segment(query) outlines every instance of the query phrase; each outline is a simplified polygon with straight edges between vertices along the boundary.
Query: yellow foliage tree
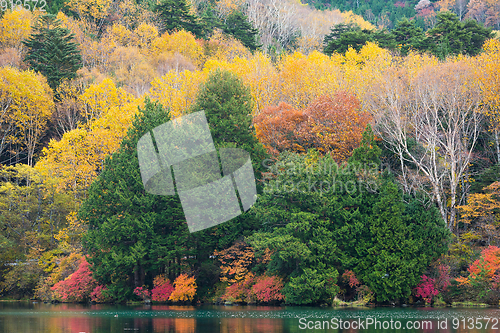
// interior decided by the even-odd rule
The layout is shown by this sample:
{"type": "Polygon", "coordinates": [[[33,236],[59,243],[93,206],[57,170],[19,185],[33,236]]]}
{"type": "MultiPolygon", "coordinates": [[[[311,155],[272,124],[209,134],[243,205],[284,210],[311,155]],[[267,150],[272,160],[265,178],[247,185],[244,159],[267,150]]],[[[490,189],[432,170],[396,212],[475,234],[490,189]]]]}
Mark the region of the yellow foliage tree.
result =
{"type": "Polygon", "coordinates": [[[102,115],[106,114],[111,107],[122,107],[128,103],[134,102],[133,96],[127,93],[122,88],[117,88],[112,80],[106,77],[100,84],[91,84],[79,98],[83,106],[83,111],[87,122],[100,118],[102,115]]]}
{"type": "Polygon", "coordinates": [[[150,96],[154,99],[159,101],[164,107],[169,108],[171,114],[173,118],[183,115],[184,113],[194,102],[199,89],[200,84],[204,82],[206,78],[206,73],[199,71],[190,71],[186,70],[179,72],[172,70],[160,78],[155,78],[151,84],[150,96]]]}
{"type": "MultiPolygon", "coordinates": [[[[77,212],[74,211],[69,213],[66,218],[68,223],[67,226],[59,230],[59,231],[54,237],[59,243],[58,248],[67,253],[81,253],[82,249],[82,239],[87,229],[87,227],[84,222],[78,219],[77,212]]],[[[54,282],[57,283],[60,279],[54,282]]]]}
{"type": "Polygon", "coordinates": [[[484,108],[484,113],[490,121],[490,128],[494,134],[495,138],[495,143],[497,158],[497,163],[500,163],[500,95],[500,40],[494,39],[486,41],[483,47],[484,51],[475,59],[477,76],[481,85],[481,90],[486,108],[484,108]]]}
{"type": "Polygon", "coordinates": [[[21,9],[17,9],[13,11],[9,10],[5,12],[0,20],[0,42],[3,48],[10,47],[18,49],[22,46],[22,41],[30,36],[33,24],[36,18],[34,14],[23,8],[21,9]]]}
{"type": "Polygon", "coordinates": [[[31,71],[20,71],[17,69],[9,67],[0,68],[0,102],[1,106],[0,115],[0,154],[6,142],[19,144],[27,151],[27,163],[31,166],[33,162],[33,157],[40,138],[46,130],[46,125],[54,110],[52,91],[48,85],[44,77],[31,71]]]}
{"type": "Polygon", "coordinates": [[[141,23],[134,31],[134,44],[138,46],[140,50],[148,51],[150,47],[152,42],[158,37],[158,30],[155,26],[145,23],[141,23]]]}
{"type": "Polygon", "coordinates": [[[170,34],[166,32],[161,36],[152,41],[151,46],[151,55],[158,57],[164,54],[175,54],[177,53],[191,60],[193,64],[194,64],[200,69],[204,59],[203,49],[201,45],[196,39],[193,34],[184,30],[181,30],[170,34]]]}
{"type": "Polygon", "coordinates": [[[351,11],[347,11],[349,12],[345,12],[341,13],[342,17],[343,17],[344,21],[343,23],[348,24],[353,24],[358,25],[361,29],[365,29],[372,30],[375,28],[370,22],[364,20],[362,16],[355,14],[351,11]]]}
{"type": "Polygon", "coordinates": [[[245,0],[216,0],[215,2],[215,6],[217,14],[221,17],[226,17],[233,12],[239,10],[241,10],[242,6],[245,4],[245,0]]]}
{"type": "Polygon", "coordinates": [[[97,22],[97,21],[101,21],[108,16],[112,4],[112,0],[70,0],[65,4],[69,9],[77,13],[80,19],[86,18],[90,18],[97,22]]]}
{"type": "Polygon", "coordinates": [[[228,35],[223,33],[219,30],[216,30],[211,37],[209,41],[205,43],[205,60],[210,59],[221,61],[231,61],[237,57],[242,58],[248,58],[252,53],[238,40],[228,35]]]}
{"type": "Polygon", "coordinates": [[[221,251],[214,251],[214,254],[220,263],[221,274],[220,281],[225,282],[229,282],[230,284],[239,282],[244,280],[249,273],[249,267],[254,262],[255,256],[253,248],[246,243],[240,241],[228,248],[221,251]]]}
{"type": "Polygon", "coordinates": [[[469,196],[467,205],[459,206],[458,207],[460,214],[460,221],[467,224],[472,225],[479,230],[488,243],[494,238],[498,239],[498,232],[497,230],[500,225],[500,182],[496,181],[482,190],[486,193],[474,193],[469,196]]]}
{"type": "Polygon", "coordinates": [[[119,45],[125,46],[131,44],[133,39],[133,32],[128,29],[123,25],[118,23],[114,23],[108,30],[106,35],[106,39],[107,37],[111,43],[115,43],[119,45]]]}
{"type": "Polygon", "coordinates": [[[220,60],[212,58],[208,59],[204,67],[204,71],[208,73],[218,68],[223,68],[228,70],[239,76],[243,80],[244,84],[250,87],[252,96],[255,102],[254,114],[258,114],[265,106],[279,102],[278,91],[279,87],[278,82],[278,73],[270,58],[262,53],[258,52],[250,57],[236,57],[231,60],[220,60]]]}
{"type": "Polygon", "coordinates": [[[85,125],[64,134],[60,141],[50,140],[48,148],[43,149],[43,158],[34,166],[40,171],[57,179],[59,189],[74,191],[75,197],[84,197],[86,189],[100,172],[105,158],[118,149],[119,145],[131,123],[134,116],[142,102],[114,85],[111,80],[107,79],[98,85],[91,85],[79,98],[85,106],[85,114],[87,121],[85,125]]]}
{"type": "Polygon", "coordinates": [[[297,109],[304,108],[315,99],[322,95],[331,95],[340,88],[340,79],[341,73],[338,60],[334,57],[331,58],[321,53],[314,51],[307,56],[297,52],[291,55],[287,55],[283,57],[278,64],[279,74],[279,89],[280,95],[278,99],[287,103],[297,109]]]}

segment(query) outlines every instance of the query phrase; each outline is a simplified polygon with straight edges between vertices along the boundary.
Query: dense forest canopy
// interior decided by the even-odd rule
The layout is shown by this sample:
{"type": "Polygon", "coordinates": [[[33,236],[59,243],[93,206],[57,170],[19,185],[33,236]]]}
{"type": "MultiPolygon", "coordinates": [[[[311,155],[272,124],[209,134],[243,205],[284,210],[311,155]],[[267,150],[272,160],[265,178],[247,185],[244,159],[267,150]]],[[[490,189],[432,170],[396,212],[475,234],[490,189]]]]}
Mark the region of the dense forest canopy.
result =
{"type": "Polygon", "coordinates": [[[0,19],[0,287],[2,297],[33,297],[46,301],[81,302],[120,302],[124,301],[333,304],[343,301],[382,303],[448,303],[469,300],[498,304],[500,289],[498,284],[500,195],[500,42],[495,31],[499,29],[498,1],[316,1],[310,5],[294,0],[164,0],[156,1],[69,0],[52,2],[44,11],[22,8],[6,8],[0,19]],[[148,194],[142,183],[137,153],[137,140],[160,124],[204,109],[216,148],[242,148],[250,153],[257,184],[257,201],[251,209],[228,222],[194,233],[189,233],[179,197],[148,194]]]}
{"type": "Polygon", "coordinates": [[[496,30],[500,29],[500,2],[496,0],[416,0],[398,1],[364,0],[365,1],[353,0],[346,1],[338,0],[307,0],[306,2],[317,8],[324,9],[338,9],[342,11],[351,11],[356,14],[364,16],[362,17],[377,26],[391,29],[396,26],[397,22],[405,18],[415,20],[418,26],[428,28],[433,26],[436,21],[436,15],[441,11],[448,11],[452,12],[458,16],[459,20],[468,19],[472,19],[496,30]]]}

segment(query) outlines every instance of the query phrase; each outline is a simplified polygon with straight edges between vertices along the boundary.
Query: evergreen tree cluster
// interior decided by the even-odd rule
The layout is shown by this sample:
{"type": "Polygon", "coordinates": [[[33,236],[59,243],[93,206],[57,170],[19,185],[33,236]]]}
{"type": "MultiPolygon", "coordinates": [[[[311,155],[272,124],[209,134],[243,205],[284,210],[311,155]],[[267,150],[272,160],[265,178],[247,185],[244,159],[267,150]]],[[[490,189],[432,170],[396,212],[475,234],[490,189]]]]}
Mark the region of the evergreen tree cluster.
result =
{"type": "Polygon", "coordinates": [[[214,15],[214,11],[210,2],[207,3],[200,18],[190,13],[190,7],[185,0],[162,0],[160,3],[154,6],[154,10],[159,14],[165,26],[165,30],[170,32],[183,29],[191,32],[198,38],[208,38],[215,28],[217,28],[239,40],[246,47],[253,51],[259,48],[258,39],[258,30],[254,29],[246,16],[241,11],[232,11],[225,20],[220,20],[214,15]]]}
{"type": "MultiPolygon", "coordinates": [[[[243,214],[230,221],[205,230],[190,234],[186,223],[179,196],[160,196],[147,193],[142,183],[137,153],[137,142],[146,133],[171,119],[168,112],[160,105],[148,101],[134,121],[118,152],[106,160],[104,170],[90,188],[88,197],[79,212],[81,218],[88,222],[89,230],[85,239],[85,245],[95,269],[95,277],[102,283],[113,286],[110,292],[118,301],[131,297],[133,288],[152,283],[154,276],[165,273],[173,280],[181,271],[181,261],[187,263],[192,271],[197,272],[199,287],[207,289],[213,285],[213,275],[217,273],[209,257],[214,251],[229,247],[237,238],[248,235],[257,228],[257,222],[251,214],[243,214]]],[[[264,149],[250,130],[252,103],[250,92],[235,75],[228,72],[216,71],[209,77],[190,112],[204,110],[216,148],[227,147],[239,147],[251,152],[252,161],[256,162],[254,168],[258,173],[259,162],[267,156],[264,149]]]]}
{"type": "Polygon", "coordinates": [[[262,228],[248,239],[256,249],[269,248],[273,253],[267,269],[270,274],[288,277],[283,292],[288,302],[298,304],[316,304],[331,301],[339,291],[336,282],[343,271],[353,271],[360,282],[373,292],[377,302],[397,303],[407,298],[430,262],[447,250],[450,235],[436,207],[426,207],[422,200],[403,196],[388,174],[379,174],[378,167],[381,150],[373,139],[373,133],[368,125],[360,147],[356,149],[348,164],[339,167],[329,156],[319,157],[312,150],[306,155],[284,152],[270,171],[275,177],[269,180],[254,210],[262,223],[262,228]]]}
{"type": "MultiPolygon", "coordinates": [[[[364,16],[363,18],[375,24],[384,19],[390,23],[388,24],[394,24],[404,18],[416,17],[415,5],[420,1],[418,0],[411,0],[407,1],[395,0],[391,0],[387,1],[383,0],[364,0],[366,1],[352,0],[347,1],[339,0],[307,0],[303,2],[310,4],[318,9],[338,9],[341,11],[351,11],[356,14],[364,16]]],[[[425,26],[423,18],[419,17],[417,19],[417,25],[421,27],[425,26]]]]}
{"type": "Polygon", "coordinates": [[[417,26],[415,22],[405,19],[398,22],[395,28],[390,31],[384,30],[366,30],[352,25],[340,24],[333,27],[330,34],[324,37],[324,52],[329,55],[334,52],[345,53],[350,46],[359,51],[366,42],[374,42],[387,49],[400,51],[402,55],[406,55],[411,50],[431,53],[442,59],[449,55],[464,54],[474,56],[479,53],[485,40],[493,37],[491,28],[486,28],[473,20],[460,21],[456,15],[450,12],[442,12],[437,15],[437,23],[433,28],[424,33],[423,29],[417,26]]]}

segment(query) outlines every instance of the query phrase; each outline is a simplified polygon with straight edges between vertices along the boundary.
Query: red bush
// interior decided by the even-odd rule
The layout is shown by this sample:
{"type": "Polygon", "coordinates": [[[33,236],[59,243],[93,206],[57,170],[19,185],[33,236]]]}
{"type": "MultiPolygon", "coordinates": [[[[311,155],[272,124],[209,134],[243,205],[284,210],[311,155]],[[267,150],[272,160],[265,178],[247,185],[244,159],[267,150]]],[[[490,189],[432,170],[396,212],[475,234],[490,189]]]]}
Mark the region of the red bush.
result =
{"type": "Polygon", "coordinates": [[[252,273],[248,273],[244,280],[234,283],[226,288],[224,295],[221,298],[225,301],[236,302],[234,303],[246,302],[248,303],[253,301],[251,289],[252,285],[255,281],[255,279],[252,273]]]}
{"type": "Polygon", "coordinates": [[[438,278],[436,282],[436,287],[439,291],[440,292],[445,292],[447,289],[451,284],[450,279],[451,281],[450,270],[450,266],[441,264],[437,267],[438,269],[438,278]]]}
{"type": "Polygon", "coordinates": [[[433,297],[438,295],[439,291],[435,288],[435,279],[430,278],[425,275],[422,275],[420,284],[415,288],[415,295],[424,299],[426,303],[430,303],[433,297]]]}
{"type": "Polygon", "coordinates": [[[85,257],[83,257],[80,261],[78,269],[64,280],[55,284],[51,289],[54,293],[54,297],[59,300],[65,302],[82,302],[88,300],[91,293],[97,285],[97,283],[93,277],[85,257]]]}
{"type": "Polygon", "coordinates": [[[105,294],[106,289],[107,291],[107,287],[103,285],[99,285],[94,288],[90,295],[90,299],[92,302],[103,303],[112,301],[112,298],[105,294]]]}
{"type": "Polygon", "coordinates": [[[155,277],[153,282],[154,286],[151,293],[153,302],[154,301],[163,302],[169,301],[168,300],[170,296],[174,290],[174,288],[170,281],[164,276],[160,275],[155,277]]]}
{"type": "Polygon", "coordinates": [[[265,276],[261,276],[257,278],[256,282],[251,289],[257,300],[257,301],[265,303],[284,300],[284,296],[280,293],[283,287],[283,282],[280,277],[272,276],[271,277],[265,276]]]}
{"type": "Polygon", "coordinates": [[[349,270],[347,270],[343,273],[342,277],[349,285],[352,288],[354,288],[360,285],[360,283],[358,279],[356,277],[354,272],[349,270]]]}
{"type": "Polygon", "coordinates": [[[139,297],[143,300],[150,299],[151,292],[150,294],[150,292],[147,288],[143,287],[136,287],[133,292],[133,293],[139,297]]]}

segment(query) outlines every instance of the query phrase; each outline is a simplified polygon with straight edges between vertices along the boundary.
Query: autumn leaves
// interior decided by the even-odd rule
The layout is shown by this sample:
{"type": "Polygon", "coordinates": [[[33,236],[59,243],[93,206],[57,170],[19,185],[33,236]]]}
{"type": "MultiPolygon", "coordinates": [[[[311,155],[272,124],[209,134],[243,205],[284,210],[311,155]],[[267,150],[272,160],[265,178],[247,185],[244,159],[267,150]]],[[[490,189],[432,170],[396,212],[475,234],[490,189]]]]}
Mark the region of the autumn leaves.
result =
{"type": "Polygon", "coordinates": [[[354,96],[341,92],[332,97],[322,96],[315,100],[305,110],[296,110],[286,103],[281,103],[276,107],[267,107],[255,117],[254,121],[258,138],[272,154],[277,154],[284,151],[304,152],[313,148],[324,154],[329,152],[337,162],[345,161],[359,144],[362,132],[370,120],[370,116],[367,112],[359,111],[360,103],[354,96]]]}
{"type": "MultiPolygon", "coordinates": [[[[23,160],[32,167],[34,154],[41,138],[47,130],[47,124],[52,114],[54,106],[52,92],[45,79],[42,75],[27,71],[23,71],[10,67],[2,67],[0,73],[0,158],[6,150],[15,152],[21,150],[25,153],[23,160]]],[[[18,155],[10,153],[10,160],[0,160],[0,164],[13,164],[20,160],[18,155]]]]}

